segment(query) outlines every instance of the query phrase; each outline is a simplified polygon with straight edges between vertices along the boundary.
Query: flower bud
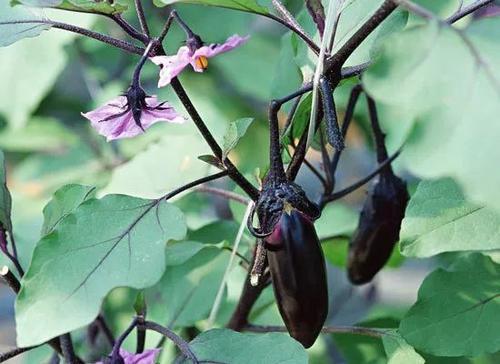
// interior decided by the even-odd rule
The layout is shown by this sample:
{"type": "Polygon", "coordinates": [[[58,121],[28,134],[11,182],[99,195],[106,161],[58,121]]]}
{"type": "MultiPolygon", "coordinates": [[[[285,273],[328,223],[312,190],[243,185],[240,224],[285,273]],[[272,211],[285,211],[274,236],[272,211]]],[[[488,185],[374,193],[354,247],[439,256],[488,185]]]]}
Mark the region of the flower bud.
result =
{"type": "Polygon", "coordinates": [[[328,295],[324,256],[312,221],[295,209],[288,212],[283,212],[278,223],[275,228],[276,234],[271,235],[273,240],[266,241],[268,249],[268,260],[275,296],[280,313],[291,336],[307,348],[313,344],[318,336],[325,321],[328,311],[328,295]]]}
{"type": "Polygon", "coordinates": [[[347,268],[350,281],[354,284],[363,284],[369,282],[387,262],[391,255],[394,245],[398,242],[400,227],[409,198],[405,182],[392,173],[381,176],[368,196],[364,204],[359,220],[358,227],[350,242],[347,268]]]}

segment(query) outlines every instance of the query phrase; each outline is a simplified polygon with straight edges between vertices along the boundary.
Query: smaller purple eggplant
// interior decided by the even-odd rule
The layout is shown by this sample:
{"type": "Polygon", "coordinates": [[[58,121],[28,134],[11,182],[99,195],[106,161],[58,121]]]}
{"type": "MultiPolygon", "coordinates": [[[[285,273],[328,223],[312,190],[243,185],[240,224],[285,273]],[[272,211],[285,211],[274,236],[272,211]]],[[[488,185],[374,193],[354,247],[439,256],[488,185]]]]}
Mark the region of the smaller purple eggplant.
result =
{"type": "Polygon", "coordinates": [[[347,268],[349,280],[354,284],[363,284],[369,282],[380,271],[390,258],[393,249],[399,238],[399,233],[401,224],[409,198],[405,182],[392,173],[392,169],[381,174],[373,189],[369,194],[364,204],[359,220],[357,229],[350,242],[347,268]]]}

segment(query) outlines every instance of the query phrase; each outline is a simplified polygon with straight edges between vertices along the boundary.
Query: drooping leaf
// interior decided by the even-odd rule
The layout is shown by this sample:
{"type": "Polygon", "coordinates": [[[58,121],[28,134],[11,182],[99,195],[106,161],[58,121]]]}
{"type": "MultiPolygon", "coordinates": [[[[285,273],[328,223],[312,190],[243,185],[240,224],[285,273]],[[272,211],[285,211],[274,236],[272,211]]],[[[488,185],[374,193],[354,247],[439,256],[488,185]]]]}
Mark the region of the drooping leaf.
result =
{"type": "Polygon", "coordinates": [[[252,0],[158,0],[158,3],[165,5],[169,5],[177,3],[184,3],[200,5],[213,6],[243,11],[252,13],[261,14],[268,14],[269,10],[265,7],[260,5],[258,1],[252,0]]]}
{"type": "Polygon", "coordinates": [[[305,350],[301,345],[286,334],[280,333],[254,334],[245,334],[226,329],[214,329],[202,333],[190,342],[191,347],[199,360],[216,362],[246,364],[255,363],[278,364],[304,364],[308,362],[307,354],[305,350]]]}
{"type": "Polygon", "coordinates": [[[4,47],[24,38],[35,37],[39,35],[42,31],[50,28],[51,25],[40,22],[45,19],[23,6],[18,6],[12,7],[7,0],[5,0],[0,3],[0,47],[4,47]],[[30,20],[40,21],[37,23],[18,23],[30,20]]]}
{"type": "Polygon", "coordinates": [[[500,172],[494,168],[483,168],[493,160],[500,158],[500,151],[495,135],[500,134],[500,126],[495,120],[500,111],[500,55],[498,41],[500,33],[500,19],[490,18],[474,22],[464,31],[432,22],[412,28],[388,39],[378,60],[363,77],[365,88],[380,104],[394,111],[385,118],[381,118],[384,129],[391,134],[404,130],[408,136],[402,160],[413,173],[425,180],[451,176],[457,181],[469,200],[500,209],[500,172]]]}
{"type": "Polygon", "coordinates": [[[82,204],[72,213],[63,218],[50,234],[46,235],[37,245],[29,268],[22,281],[22,288],[16,300],[16,314],[17,340],[19,345],[24,346],[36,345],[63,333],[74,330],[91,322],[97,315],[104,296],[115,287],[126,286],[139,289],[151,286],[159,280],[165,268],[165,243],[171,239],[182,239],[186,232],[186,225],[182,214],[177,208],[163,200],[146,200],[120,195],[110,195],[100,199],[91,199],[82,204]]]}
{"type": "Polygon", "coordinates": [[[54,193],[53,197],[45,207],[43,211],[44,217],[44,221],[41,233],[42,237],[53,231],[57,225],[68,215],[73,212],[83,203],[87,200],[94,197],[95,191],[95,187],[86,186],[71,184],[62,187],[54,193]]]}
{"type": "Polygon", "coordinates": [[[13,2],[21,3],[28,6],[54,8],[73,11],[90,13],[94,13],[110,15],[118,14],[124,12],[129,7],[122,0],[114,1],[84,0],[13,0],[13,2]]]}
{"type": "Polygon", "coordinates": [[[407,208],[400,235],[401,243],[400,247],[403,254],[407,256],[420,257],[427,257],[444,252],[457,251],[490,250],[500,249],[500,233],[498,229],[500,222],[500,215],[496,210],[468,202],[459,188],[451,178],[434,181],[424,181],[420,183],[407,208]]]}
{"type": "Polygon", "coordinates": [[[424,364],[425,360],[400,336],[397,330],[388,330],[386,334],[382,336],[382,340],[384,348],[388,358],[387,364],[424,364]]]}
{"type": "Polygon", "coordinates": [[[6,180],[6,171],[5,158],[4,154],[0,149],[0,225],[8,231],[12,231],[11,214],[11,198],[10,193],[7,187],[6,180]]]}
{"type": "Polygon", "coordinates": [[[223,159],[225,159],[231,150],[235,148],[238,142],[245,134],[248,128],[254,120],[253,118],[242,118],[232,122],[231,122],[225,135],[223,141],[223,159]]]}
{"type": "Polygon", "coordinates": [[[447,271],[439,269],[430,274],[424,281],[419,290],[417,302],[412,306],[401,322],[399,330],[404,339],[412,346],[427,353],[439,356],[476,356],[486,353],[493,353],[500,350],[500,322],[498,318],[500,314],[500,265],[495,263],[488,257],[478,254],[471,254],[458,261],[447,271]]]}

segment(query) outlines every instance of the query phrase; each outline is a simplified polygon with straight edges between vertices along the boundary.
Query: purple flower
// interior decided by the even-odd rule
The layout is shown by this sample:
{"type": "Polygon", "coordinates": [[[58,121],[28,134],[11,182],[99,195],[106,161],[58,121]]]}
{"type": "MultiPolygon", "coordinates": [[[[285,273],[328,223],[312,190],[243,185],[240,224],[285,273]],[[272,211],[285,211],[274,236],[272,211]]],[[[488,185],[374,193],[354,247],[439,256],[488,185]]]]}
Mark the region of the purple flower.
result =
{"type": "MultiPolygon", "coordinates": [[[[130,353],[121,348],[120,347],[119,353],[122,359],[124,364],[155,364],[158,355],[161,349],[150,349],[146,350],[142,353],[138,354],[130,353]]],[[[106,363],[106,359],[103,361],[98,362],[94,364],[102,364],[106,363]]]]}
{"type": "Polygon", "coordinates": [[[92,126],[100,134],[106,137],[108,141],[117,139],[134,137],[142,133],[152,125],[160,121],[165,121],[175,123],[182,123],[186,120],[178,114],[167,102],[159,102],[156,96],[147,96],[142,88],[130,87],[126,94],[118,97],[108,102],[104,105],[94,110],[87,113],[81,114],[90,121],[92,126]]]}
{"type": "Polygon", "coordinates": [[[157,65],[161,66],[160,76],[158,84],[158,87],[162,87],[168,85],[174,77],[176,77],[189,63],[196,72],[203,72],[208,66],[208,60],[206,59],[231,50],[246,42],[249,38],[249,36],[241,37],[237,35],[233,35],[226,40],[223,44],[218,44],[202,45],[201,42],[193,42],[189,43],[185,46],[180,47],[176,55],[172,56],[160,56],[150,57],[151,61],[157,65]]]}

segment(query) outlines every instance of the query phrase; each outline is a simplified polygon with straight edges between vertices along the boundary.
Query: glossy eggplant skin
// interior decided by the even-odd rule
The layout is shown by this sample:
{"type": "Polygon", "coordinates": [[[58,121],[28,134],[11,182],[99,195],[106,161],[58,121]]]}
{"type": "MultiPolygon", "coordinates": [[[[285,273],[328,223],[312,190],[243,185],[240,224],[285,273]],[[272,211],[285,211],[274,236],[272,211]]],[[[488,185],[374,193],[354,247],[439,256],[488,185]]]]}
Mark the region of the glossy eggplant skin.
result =
{"type": "Polygon", "coordinates": [[[358,227],[350,242],[347,269],[349,280],[354,284],[363,284],[371,281],[388,261],[395,245],[399,239],[399,233],[401,224],[409,198],[406,183],[392,173],[381,174],[373,189],[368,196],[359,218],[358,227]]]}
{"type": "Polygon", "coordinates": [[[283,212],[277,227],[281,244],[273,243],[268,249],[268,260],[275,296],[280,313],[291,336],[298,341],[306,348],[310,347],[316,340],[326,319],[328,311],[328,292],[324,256],[313,223],[305,216],[295,209],[290,212],[283,212]]]}

